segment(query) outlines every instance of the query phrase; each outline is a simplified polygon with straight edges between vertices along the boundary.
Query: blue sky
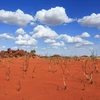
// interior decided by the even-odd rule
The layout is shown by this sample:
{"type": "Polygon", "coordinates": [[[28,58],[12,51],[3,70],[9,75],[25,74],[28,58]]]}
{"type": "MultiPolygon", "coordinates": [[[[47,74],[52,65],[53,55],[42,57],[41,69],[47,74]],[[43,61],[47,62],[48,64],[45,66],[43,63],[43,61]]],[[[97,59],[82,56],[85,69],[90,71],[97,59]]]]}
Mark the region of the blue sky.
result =
{"type": "Polygon", "coordinates": [[[47,0],[35,0],[37,1],[29,0],[24,0],[26,1],[20,0],[2,0],[4,1],[0,1],[0,50],[7,50],[7,48],[18,49],[24,49],[28,51],[32,49],[36,49],[37,54],[42,55],[49,55],[58,54],[63,55],[74,56],[79,55],[77,56],[86,55],[91,55],[91,52],[94,51],[96,55],[100,55],[100,51],[99,53],[100,47],[100,10],[99,12],[100,6],[100,1],[98,0],[47,0]]]}

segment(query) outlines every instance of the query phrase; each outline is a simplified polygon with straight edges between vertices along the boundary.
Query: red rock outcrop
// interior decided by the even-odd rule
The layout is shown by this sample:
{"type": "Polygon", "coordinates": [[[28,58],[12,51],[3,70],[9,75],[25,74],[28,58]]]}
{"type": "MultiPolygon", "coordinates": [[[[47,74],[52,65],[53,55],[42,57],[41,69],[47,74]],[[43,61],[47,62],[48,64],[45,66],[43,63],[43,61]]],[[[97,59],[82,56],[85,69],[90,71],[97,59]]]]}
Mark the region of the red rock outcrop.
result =
{"type": "Polygon", "coordinates": [[[30,55],[28,56],[32,57],[36,56],[36,54],[27,52],[28,51],[21,50],[17,49],[19,50],[12,50],[9,48],[8,47],[7,51],[2,51],[0,52],[0,56],[1,58],[14,57],[21,57],[25,55],[30,55]]]}

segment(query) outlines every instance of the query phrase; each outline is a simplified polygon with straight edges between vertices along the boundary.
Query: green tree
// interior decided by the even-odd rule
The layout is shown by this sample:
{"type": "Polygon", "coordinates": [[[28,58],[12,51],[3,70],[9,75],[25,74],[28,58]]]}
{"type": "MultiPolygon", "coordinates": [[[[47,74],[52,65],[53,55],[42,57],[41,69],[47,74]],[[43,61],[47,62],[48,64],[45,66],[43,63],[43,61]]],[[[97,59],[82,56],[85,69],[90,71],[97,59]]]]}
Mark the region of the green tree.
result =
{"type": "Polygon", "coordinates": [[[30,53],[36,53],[36,50],[31,50],[30,53]]]}

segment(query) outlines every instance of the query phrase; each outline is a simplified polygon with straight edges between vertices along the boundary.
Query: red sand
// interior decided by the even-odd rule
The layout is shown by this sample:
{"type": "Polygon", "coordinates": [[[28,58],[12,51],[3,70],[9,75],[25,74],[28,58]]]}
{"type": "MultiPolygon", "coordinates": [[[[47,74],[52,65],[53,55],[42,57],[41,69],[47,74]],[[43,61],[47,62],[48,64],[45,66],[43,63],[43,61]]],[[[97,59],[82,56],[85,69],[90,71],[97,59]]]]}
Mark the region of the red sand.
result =
{"type": "MultiPolygon", "coordinates": [[[[70,62],[70,64],[68,65],[69,71],[69,75],[66,71],[66,79],[67,89],[65,90],[63,90],[64,86],[63,87],[62,75],[62,71],[61,67],[59,67],[57,72],[53,73],[54,72],[49,71],[49,65],[46,59],[47,58],[43,58],[35,59],[30,58],[29,65],[28,69],[25,75],[24,75],[23,68],[23,59],[17,58],[11,58],[11,60],[9,62],[9,68],[7,68],[8,63],[4,61],[4,63],[2,63],[3,61],[0,62],[0,100],[100,100],[100,73],[94,73],[93,75],[93,79],[94,83],[93,84],[89,84],[89,83],[85,78],[85,77],[82,72],[81,63],[81,61],[70,62]],[[6,73],[9,69],[10,71],[10,79],[8,82],[6,79],[6,73]],[[81,89],[82,85],[80,79],[83,79],[85,83],[85,90],[83,90],[81,89]],[[32,78],[32,72],[34,68],[35,67],[36,67],[35,72],[34,74],[33,72],[34,78],[32,78]],[[21,84],[21,88],[18,92],[19,85],[17,84],[21,84]],[[23,78],[23,74],[24,76],[23,78]]],[[[56,68],[57,66],[58,65],[52,64],[52,70],[56,68]]],[[[100,72],[100,60],[97,65],[100,72]]]]}

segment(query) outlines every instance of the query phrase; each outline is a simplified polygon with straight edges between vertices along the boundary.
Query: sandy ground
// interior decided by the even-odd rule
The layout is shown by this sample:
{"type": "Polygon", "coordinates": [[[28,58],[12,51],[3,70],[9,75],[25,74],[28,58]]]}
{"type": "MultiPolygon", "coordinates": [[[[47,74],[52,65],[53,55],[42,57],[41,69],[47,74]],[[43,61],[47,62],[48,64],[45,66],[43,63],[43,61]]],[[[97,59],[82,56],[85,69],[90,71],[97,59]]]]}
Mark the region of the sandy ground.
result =
{"type": "MultiPolygon", "coordinates": [[[[20,58],[12,58],[10,59],[4,59],[0,61],[0,100],[100,100],[100,61],[98,61],[97,66],[99,71],[98,73],[94,72],[93,75],[93,84],[89,84],[89,82],[83,74],[82,71],[82,62],[80,61],[76,61],[72,60],[68,62],[67,67],[65,74],[67,88],[68,89],[64,90],[63,80],[62,76],[63,76],[62,72],[63,72],[60,66],[53,62],[50,63],[46,58],[39,58],[34,59],[30,58],[29,60],[29,64],[28,68],[26,72],[23,71],[23,64],[24,60],[20,58]],[[84,85],[84,90],[82,90],[82,88],[84,85]],[[54,71],[57,69],[57,70],[55,73],[54,71]],[[82,82],[80,81],[83,80],[82,82]]],[[[87,63],[91,65],[91,61],[87,63]]]]}

